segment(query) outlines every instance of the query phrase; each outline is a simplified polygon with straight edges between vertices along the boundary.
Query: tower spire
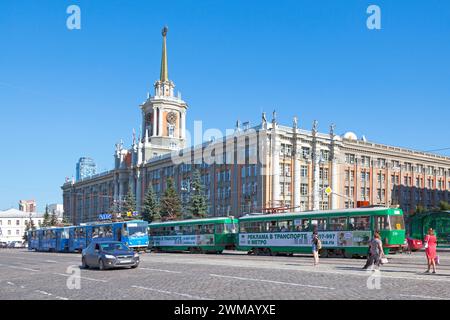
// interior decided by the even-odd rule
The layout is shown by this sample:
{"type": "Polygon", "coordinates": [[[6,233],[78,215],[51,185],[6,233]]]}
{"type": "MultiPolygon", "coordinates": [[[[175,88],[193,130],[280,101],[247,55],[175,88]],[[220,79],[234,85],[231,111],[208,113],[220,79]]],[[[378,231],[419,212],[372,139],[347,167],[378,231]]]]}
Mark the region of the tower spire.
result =
{"type": "Polygon", "coordinates": [[[166,26],[162,29],[163,43],[162,53],[161,66],[160,81],[163,82],[169,81],[168,74],[167,52],[166,45],[166,38],[168,30],[168,27],[166,26]]]}

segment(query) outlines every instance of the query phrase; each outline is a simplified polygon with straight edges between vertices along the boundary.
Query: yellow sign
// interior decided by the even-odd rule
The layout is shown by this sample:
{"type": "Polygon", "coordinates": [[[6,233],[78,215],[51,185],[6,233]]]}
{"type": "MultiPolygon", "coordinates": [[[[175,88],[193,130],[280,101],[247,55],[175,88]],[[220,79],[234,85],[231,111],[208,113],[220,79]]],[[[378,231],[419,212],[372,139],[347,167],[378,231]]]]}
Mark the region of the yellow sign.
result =
{"type": "Polygon", "coordinates": [[[127,212],[127,217],[131,217],[132,216],[132,212],[127,212]]]}
{"type": "Polygon", "coordinates": [[[329,187],[328,186],[325,190],[325,192],[328,196],[332,193],[332,189],[329,187]]]}

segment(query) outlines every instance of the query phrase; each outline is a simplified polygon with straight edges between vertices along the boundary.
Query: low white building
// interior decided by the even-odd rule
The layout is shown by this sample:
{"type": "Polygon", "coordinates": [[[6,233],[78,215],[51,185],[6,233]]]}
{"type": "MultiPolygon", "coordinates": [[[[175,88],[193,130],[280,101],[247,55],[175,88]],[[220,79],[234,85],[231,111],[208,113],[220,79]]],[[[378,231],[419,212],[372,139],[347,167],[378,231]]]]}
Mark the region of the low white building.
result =
{"type": "Polygon", "coordinates": [[[39,225],[43,220],[43,214],[37,213],[30,213],[18,210],[13,208],[5,211],[0,211],[0,242],[23,241],[23,237],[25,232],[27,223],[30,221],[30,216],[36,227],[39,227],[39,225]]]}

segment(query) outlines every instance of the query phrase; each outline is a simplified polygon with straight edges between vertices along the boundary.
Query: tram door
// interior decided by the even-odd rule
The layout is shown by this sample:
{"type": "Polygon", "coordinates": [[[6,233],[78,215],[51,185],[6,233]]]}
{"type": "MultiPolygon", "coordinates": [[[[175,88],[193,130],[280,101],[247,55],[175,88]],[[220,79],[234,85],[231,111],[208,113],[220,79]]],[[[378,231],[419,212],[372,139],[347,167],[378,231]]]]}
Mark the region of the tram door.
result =
{"type": "Polygon", "coordinates": [[[61,243],[62,232],[61,230],[57,230],[56,232],[55,230],[56,242],[56,246],[55,251],[60,251],[60,247],[61,243]]]}

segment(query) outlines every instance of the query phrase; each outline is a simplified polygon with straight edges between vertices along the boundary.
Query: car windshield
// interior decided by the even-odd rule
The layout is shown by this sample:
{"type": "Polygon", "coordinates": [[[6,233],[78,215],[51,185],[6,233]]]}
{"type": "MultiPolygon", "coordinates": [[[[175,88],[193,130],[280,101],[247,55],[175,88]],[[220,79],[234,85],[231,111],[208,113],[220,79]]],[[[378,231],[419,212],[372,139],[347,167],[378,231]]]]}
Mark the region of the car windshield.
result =
{"type": "Polygon", "coordinates": [[[100,244],[101,250],[104,251],[109,251],[109,252],[117,250],[130,250],[127,246],[121,243],[102,243],[104,244],[100,244]]]}
{"type": "Polygon", "coordinates": [[[147,233],[147,228],[145,225],[133,224],[129,224],[128,227],[129,237],[141,237],[146,235],[147,233]]]}

